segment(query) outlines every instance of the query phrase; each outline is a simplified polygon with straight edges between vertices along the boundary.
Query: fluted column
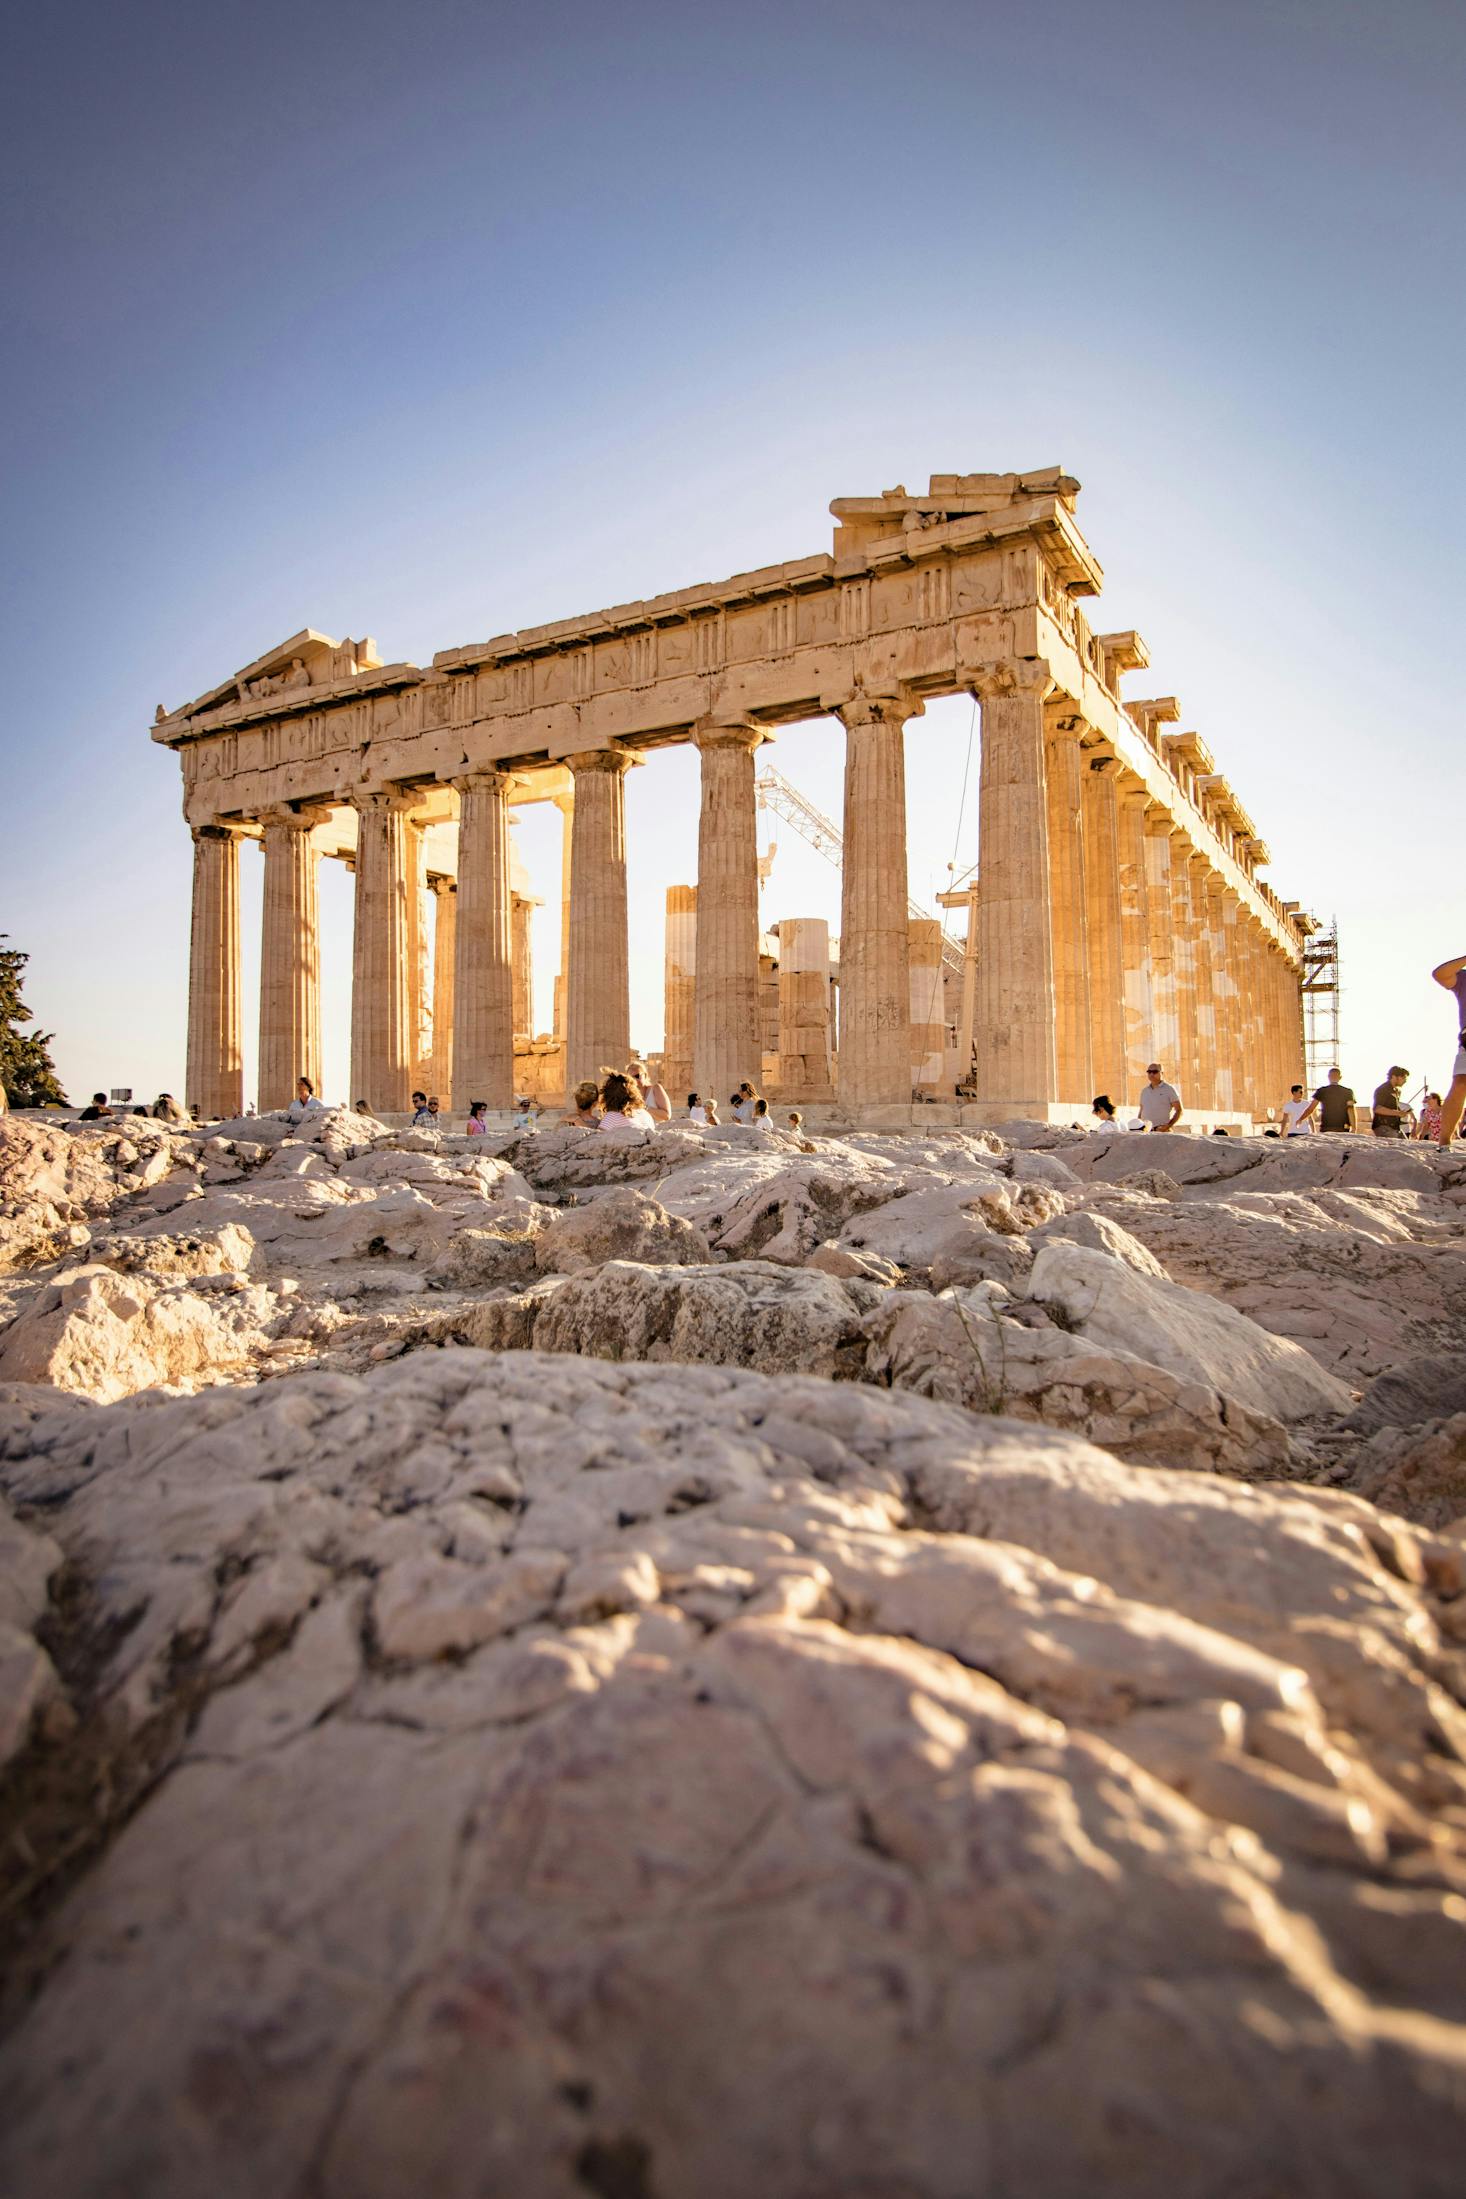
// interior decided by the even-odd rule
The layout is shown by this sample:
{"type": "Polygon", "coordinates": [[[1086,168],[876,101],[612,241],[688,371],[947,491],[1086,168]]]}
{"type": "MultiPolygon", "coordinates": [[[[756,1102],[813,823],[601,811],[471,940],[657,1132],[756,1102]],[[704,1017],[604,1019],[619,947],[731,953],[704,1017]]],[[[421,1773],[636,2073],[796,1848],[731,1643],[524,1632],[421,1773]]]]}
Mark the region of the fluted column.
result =
{"type": "Polygon", "coordinates": [[[623,1067],[630,1051],[624,778],[632,757],[614,750],[582,752],[568,759],[574,778],[567,1010],[567,1084],[598,1076],[603,1066],[623,1067]]]}
{"type": "Polygon", "coordinates": [[[1086,770],[1080,744],[1081,721],[1066,709],[1051,709],[1047,714],[1046,788],[1055,1024],[1057,1097],[1067,1101],[1088,1100],[1093,1091],[1090,942],[1086,903],[1086,852],[1083,833],[1082,781],[1086,770]]]}
{"type": "Polygon", "coordinates": [[[570,926],[571,864],[574,800],[573,792],[554,797],[554,805],[562,817],[560,970],[554,984],[553,1035],[563,1043],[566,1036],[570,926]]]}
{"type": "Polygon", "coordinates": [[[515,1035],[529,1040],[533,1035],[533,973],[531,927],[532,910],[537,904],[527,896],[511,893],[511,912],[512,1021],[515,1035]]]}
{"type": "Polygon", "coordinates": [[[1019,660],[982,675],[977,684],[981,702],[981,767],[979,809],[980,894],[978,904],[978,958],[974,1028],[978,1099],[1045,1116],[1058,1096],[1044,706],[1052,682],[1045,664],[1019,660]]]}
{"type": "Polygon", "coordinates": [[[453,1107],[464,1112],[474,1101],[486,1101],[492,1109],[508,1108],[514,1099],[513,986],[508,825],[509,774],[480,770],[453,781],[460,798],[457,908],[454,973],[453,1107]]]}
{"type": "Polygon", "coordinates": [[[242,1016],[241,1005],[238,836],[229,826],[211,825],[193,828],[194,851],[187,1056],[187,1101],[204,1120],[238,1117],[243,1110],[242,1016]]]}
{"type": "Polygon", "coordinates": [[[1227,1113],[1237,1108],[1241,1086],[1238,1068],[1237,974],[1235,964],[1236,899],[1222,876],[1209,869],[1205,879],[1213,1015],[1214,1105],[1227,1113]]]}
{"type": "Polygon", "coordinates": [[[1207,1110],[1216,1108],[1216,1071],[1217,1067],[1216,1026],[1207,883],[1211,871],[1207,857],[1199,852],[1189,853],[1185,865],[1189,896],[1188,925],[1192,951],[1193,1008],[1196,1086],[1191,1105],[1207,1110]]]}
{"type": "Polygon", "coordinates": [[[1125,1061],[1124,1090],[1128,1101],[1135,1101],[1144,1082],[1146,1065],[1154,1056],[1154,1021],[1151,978],[1149,908],[1145,824],[1148,796],[1142,781],[1125,777],[1119,789],[1118,814],[1125,1061]]]}
{"type": "Polygon", "coordinates": [[[1277,1101],[1271,1088],[1272,1064],[1268,1056],[1263,951],[1259,924],[1244,905],[1239,914],[1239,936],[1246,979],[1241,994],[1241,1052],[1244,1074],[1244,1103],[1250,1112],[1262,1114],[1277,1101]]]}
{"type": "Polygon", "coordinates": [[[798,1105],[833,1100],[829,928],[823,919],[781,919],[778,926],[779,954],[779,1089],[781,1100],[798,1105]]]}
{"type": "Polygon", "coordinates": [[[363,1098],[380,1113],[406,1113],[414,1071],[417,1036],[415,964],[419,933],[415,910],[417,874],[417,831],[408,814],[412,798],[378,791],[355,796],[358,824],[355,887],[351,1056],[351,1098],[363,1098]]]}
{"type": "Polygon", "coordinates": [[[1117,786],[1118,767],[1110,756],[1089,756],[1082,780],[1085,875],[1085,908],[1089,942],[1091,1064],[1094,1092],[1107,1092],[1118,1105],[1127,1089],[1117,786]]]}
{"type": "Polygon", "coordinates": [[[1171,899],[1170,924],[1173,987],[1176,1013],[1176,1046],[1167,1072],[1178,1086],[1187,1108],[1199,1106],[1200,1068],[1196,1022],[1196,943],[1194,937],[1190,877],[1191,844],[1179,827],[1172,835],[1170,846],[1170,877],[1171,899]]]}
{"type": "Polygon", "coordinates": [[[696,886],[680,885],[667,888],[665,902],[664,1033],[662,1078],[675,1107],[693,1084],[698,891],[696,886]]]}
{"type": "Polygon", "coordinates": [[[433,970],[433,1049],[430,1088],[447,1104],[452,1105],[454,1040],[454,989],[456,946],[457,888],[456,881],[436,873],[428,880],[435,899],[433,970]]]}
{"type": "Polygon", "coordinates": [[[313,817],[276,809],[263,816],[263,872],[258,1105],[262,1112],[287,1107],[295,1096],[298,1079],[308,1077],[319,1092],[321,1061],[318,876],[320,859],[312,837],[313,817]]]}
{"type": "Polygon", "coordinates": [[[911,1098],[909,947],[903,725],[924,706],[902,690],[879,696],[861,691],[836,710],[846,730],[840,982],[841,990],[837,1087],[842,1103],[851,1107],[908,1104],[911,1098]]]}
{"type": "Polygon", "coordinates": [[[754,752],[764,737],[762,729],[747,722],[700,725],[695,731],[701,774],[697,896],[697,953],[694,1022],[694,1086],[723,1102],[743,1078],[761,1083],[762,1041],[759,993],[759,939],[754,752]]]}
{"type": "Polygon", "coordinates": [[[1150,1058],[1160,1062],[1167,1079],[1178,1083],[1184,1103],[1187,1096],[1180,1068],[1174,952],[1174,908],[1171,873],[1172,839],[1176,829],[1175,822],[1163,806],[1151,803],[1145,815],[1145,850],[1148,944],[1150,961],[1152,1022],[1150,1058]]]}

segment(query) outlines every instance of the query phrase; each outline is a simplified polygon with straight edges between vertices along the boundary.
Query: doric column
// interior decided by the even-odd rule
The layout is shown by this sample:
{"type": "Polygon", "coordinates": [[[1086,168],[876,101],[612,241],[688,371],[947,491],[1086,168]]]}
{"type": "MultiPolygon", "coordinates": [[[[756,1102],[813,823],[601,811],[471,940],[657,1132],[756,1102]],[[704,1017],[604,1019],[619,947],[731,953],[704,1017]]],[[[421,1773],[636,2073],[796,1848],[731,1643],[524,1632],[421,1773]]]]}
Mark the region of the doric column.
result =
{"type": "Polygon", "coordinates": [[[943,928],[939,921],[928,918],[908,919],[908,946],[910,977],[911,1079],[912,1088],[932,1096],[951,1097],[945,1078],[947,1048],[943,959],[943,928]]]}
{"type": "Polygon", "coordinates": [[[511,893],[512,1022],[515,1036],[530,1040],[533,1036],[533,974],[531,928],[532,912],[537,903],[527,896],[511,893]]]}
{"type": "Polygon", "coordinates": [[[554,804],[562,819],[561,870],[561,913],[560,968],[554,984],[553,1035],[563,1043],[566,1036],[566,1011],[569,961],[571,871],[571,855],[574,803],[573,793],[568,792],[554,797],[554,804]]]}
{"type": "Polygon", "coordinates": [[[833,1100],[829,926],[823,919],[782,919],[778,926],[779,954],[779,1089],[781,1099],[795,1105],[833,1100]]]}
{"type": "Polygon", "coordinates": [[[407,1112],[417,1044],[416,988],[418,835],[408,813],[413,797],[374,791],[353,797],[358,816],[352,997],[351,1098],[362,1098],[379,1113],[407,1112]]]}
{"type": "Polygon", "coordinates": [[[662,1080],[675,1107],[693,1084],[698,892],[696,886],[678,885],[666,890],[664,981],[664,1035],[662,1080]]]}
{"type": "Polygon", "coordinates": [[[221,824],[193,828],[194,852],[187,1057],[187,1102],[204,1119],[229,1119],[243,1114],[243,1091],[238,848],[237,832],[221,824]]]}
{"type": "Polygon", "coordinates": [[[1151,1058],[1160,1062],[1167,1080],[1175,1081],[1186,1099],[1179,1058],[1179,1038],[1174,959],[1174,909],[1171,874],[1172,839],[1177,827],[1165,806],[1151,802],[1145,813],[1145,851],[1147,919],[1152,1011],[1151,1058]]]}
{"type": "Polygon", "coordinates": [[[1250,1113],[1263,1114],[1278,1102],[1272,1088],[1272,1063],[1269,1055],[1265,1006],[1264,952],[1259,923],[1244,903],[1240,911],[1238,929],[1245,979],[1240,998],[1240,1026],[1244,1105],[1250,1113]]]}
{"type": "Polygon", "coordinates": [[[312,837],[313,815],[273,809],[263,816],[263,869],[258,1107],[264,1111],[286,1108],[295,1097],[297,1081],[304,1075],[320,1090],[321,1076],[320,989],[318,886],[319,856],[312,837]]]}
{"type": "Polygon", "coordinates": [[[603,1067],[623,1067],[630,1051],[624,778],[633,758],[623,752],[605,749],[577,754],[568,759],[574,778],[574,801],[567,1007],[567,1089],[582,1079],[598,1077],[603,1067]]]}
{"type": "Polygon", "coordinates": [[[1173,986],[1176,1016],[1176,1044],[1167,1072],[1180,1089],[1186,1107],[1199,1106],[1200,1071],[1196,1024],[1196,945],[1194,936],[1190,876],[1191,844],[1179,825],[1172,835],[1170,846],[1170,930],[1173,986]]]}
{"type": "Polygon", "coordinates": [[[837,1082],[841,1103],[856,1107],[910,1103],[911,1093],[907,862],[903,733],[906,720],[922,711],[921,703],[903,691],[881,696],[860,692],[835,710],[846,730],[840,979],[841,991],[837,1082]]]}
{"type": "Polygon", "coordinates": [[[453,1105],[457,1113],[478,1100],[497,1110],[510,1106],[514,1099],[513,988],[508,828],[509,775],[485,769],[454,780],[460,803],[454,988],[453,1105]]]}
{"type": "Polygon", "coordinates": [[[1145,821],[1149,798],[1142,782],[1125,775],[1118,791],[1122,974],[1125,1044],[1125,1093],[1128,1101],[1137,1100],[1149,1060],[1154,1058],[1154,1020],[1151,983],[1149,905],[1145,821]]]}
{"type": "Polygon", "coordinates": [[[1196,1086],[1192,1101],[1195,1108],[1208,1110],[1216,1108],[1216,1027],[1207,883],[1211,870],[1205,854],[1194,851],[1188,855],[1185,866],[1189,896],[1188,926],[1192,952],[1194,1047],[1196,1086]]]}
{"type": "Polygon", "coordinates": [[[1118,1105],[1127,1090],[1117,788],[1118,767],[1112,757],[1089,755],[1082,777],[1086,916],[1089,944],[1091,1063],[1094,1092],[1106,1092],[1118,1105]]]}
{"type": "Polygon", "coordinates": [[[977,1097],[1043,1116],[1058,1096],[1044,725],[1044,703],[1052,682],[1046,666],[1037,660],[1018,660],[983,675],[978,682],[982,716],[979,839],[981,869],[974,1029],[977,1097]]]}
{"type": "Polygon", "coordinates": [[[698,851],[697,926],[693,1084],[722,1102],[744,1078],[761,1083],[762,1045],[759,993],[759,937],[754,752],[764,737],[762,729],[746,721],[731,724],[702,724],[694,730],[702,769],[698,851]]]}
{"type": "Polygon", "coordinates": [[[1214,1104],[1219,1111],[1230,1112],[1237,1107],[1240,1088],[1238,1060],[1237,975],[1235,965],[1235,897],[1221,875],[1208,868],[1204,879],[1208,925],[1208,955],[1213,1011],[1213,1076],[1214,1104]]]}
{"type": "Polygon", "coordinates": [[[1046,711],[1046,786],[1049,851],[1050,916],[1054,979],[1057,1098],[1087,1103],[1094,1090],[1091,1029],[1091,970],[1086,901],[1086,850],[1084,846],[1082,788],[1086,768],[1079,741],[1083,722],[1064,706],[1046,711]]]}
{"type": "Polygon", "coordinates": [[[430,1087],[447,1105],[453,1105],[454,989],[456,948],[457,882],[440,874],[430,874],[429,883],[435,902],[433,966],[433,1049],[430,1087]]]}

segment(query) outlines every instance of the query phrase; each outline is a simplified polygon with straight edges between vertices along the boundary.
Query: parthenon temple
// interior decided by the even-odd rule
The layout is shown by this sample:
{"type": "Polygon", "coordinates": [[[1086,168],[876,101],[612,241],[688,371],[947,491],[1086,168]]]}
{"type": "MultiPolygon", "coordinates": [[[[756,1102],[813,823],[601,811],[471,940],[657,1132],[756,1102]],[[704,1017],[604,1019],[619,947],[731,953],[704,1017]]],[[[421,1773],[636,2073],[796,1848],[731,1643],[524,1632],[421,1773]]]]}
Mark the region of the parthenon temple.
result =
{"type": "Polygon", "coordinates": [[[257,1103],[283,1106],[301,1073],[321,1080],[318,862],[337,857],[355,869],[350,1094],[389,1114],[428,1081],[457,1107],[510,1104],[530,1050],[529,896],[511,858],[510,809],[550,801],[563,815],[561,976],[536,1078],[548,1094],[629,1056],[625,774],[669,744],[696,744],[702,789],[695,886],[668,895],[668,1070],[720,1096],[764,1064],[772,1091],[890,1122],[917,1099],[959,1103],[962,1120],[1072,1119],[1097,1091],[1134,1093],[1153,1057],[1180,1086],[1191,1115],[1252,1116],[1302,1074],[1301,960],[1310,920],[1258,877],[1270,853],[1199,733],[1183,730],[1175,698],[1122,701],[1120,680],[1150,661],[1137,632],[1093,632],[1077,601],[1098,594],[1103,576],[1074,519],[1079,483],[1056,467],[1027,474],[934,475],[928,490],[836,499],[831,551],[441,652],[428,667],[379,661],[375,645],[302,632],[192,703],[157,716],[152,738],[179,750],[194,850],[187,1095],[208,1116],[237,1116],[244,1105],[239,893],[240,844],[259,841],[264,865],[257,1103]],[[780,924],[776,980],[760,925],[755,751],[783,725],[818,717],[839,721],[844,739],[843,875],[836,989],[826,925],[780,924]],[[904,730],[932,697],[971,694],[980,711],[977,871],[961,890],[968,932],[952,1010],[933,1006],[942,935],[908,911],[904,730]]]}

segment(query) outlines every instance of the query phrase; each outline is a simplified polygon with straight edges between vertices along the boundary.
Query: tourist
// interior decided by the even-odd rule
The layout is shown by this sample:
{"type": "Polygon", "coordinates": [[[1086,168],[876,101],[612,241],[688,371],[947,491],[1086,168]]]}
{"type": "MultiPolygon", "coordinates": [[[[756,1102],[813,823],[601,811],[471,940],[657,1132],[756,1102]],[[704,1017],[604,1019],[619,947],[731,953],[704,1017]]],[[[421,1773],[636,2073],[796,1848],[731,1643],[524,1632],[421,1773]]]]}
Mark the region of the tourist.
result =
{"type": "Polygon", "coordinates": [[[754,1100],[750,1125],[757,1131],[771,1134],[774,1128],[766,1099],[759,1097],[754,1100]]]}
{"type": "Polygon", "coordinates": [[[414,1091],[411,1096],[412,1112],[411,1127],[432,1127],[432,1119],[428,1110],[426,1093],[419,1091],[414,1091]]]}
{"type": "Polygon", "coordinates": [[[693,1091],[687,1095],[687,1122],[705,1126],[708,1122],[708,1113],[697,1092],[693,1091]]]}
{"type": "Polygon", "coordinates": [[[79,1119],[85,1121],[109,1118],[113,1115],[105,1092],[95,1092],[92,1098],[91,1104],[83,1110],[79,1119]]]}
{"type": "Polygon", "coordinates": [[[323,1111],[323,1105],[315,1095],[314,1085],[309,1078],[302,1076],[297,1081],[297,1094],[286,1110],[288,1118],[292,1123],[300,1123],[313,1114],[323,1111]]]}
{"type": "Polygon", "coordinates": [[[1454,1058],[1452,1079],[1442,1104],[1439,1144],[1442,1151],[1448,1151],[1466,1109],[1466,954],[1444,962],[1433,971],[1434,980],[1454,995],[1458,1030],[1457,1051],[1454,1058]]]}
{"type": "Polygon", "coordinates": [[[730,1112],[730,1121],[741,1124],[745,1122],[747,1118],[744,1111],[745,1104],[741,1091],[731,1094],[728,1104],[730,1112]]]}
{"type": "Polygon", "coordinates": [[[721,1126],[715,1101],[710,1097],[703,1102],[706,1124],[711,1127],[721,1126]]]}
{"type": "Polygon", "coordinates": [[[755,1103],[758,1097],[755,1087],[747,1079],[740,1083],[731,1103],[736,1121],[747,1123],[753,1120],[755,1103]]]}
{"type": "Polygon", "coordinates": [[[573,1104],[564,1119],[569,1123],[597,1130],[600,1122],[599,1088],[595,1080],[585,1079],[576,1084],[573,1094],[573,1104]]]}
{"type": "Polygon", "coordinates": [[[465,1133],[470,1136],[485,1136],[487,1132],[486,1115],[488,1102],[481,1100],[471,1101],[465,1133]]]}
{"type": "Polygon", "coordinates": [[[373,1109],[365,1098],[358,1098],[354,1104],[354,1112],[369,1119],[376,1120],[373,1109]]]}
{"type": "Polygon", "coordinates": [[[1290,1089],[1290,1097],[1283,1105],[1281,1112],[1281,1135],[1286,1138],[1313,1134],[1311,1119],[1316,1102],[1305,1100],[1303,1084],[1295,1082],[1290,1089]]]}
{"type": "Polygon", "coordinates": [[[183,1110],[169,1092],[161,1092],[151,1111],[153,1118],[176,1124],[183,1124],[187,1119],[183,1110]]]}
{"type": "Polygon", "coordinates": [[[536,1127],[531,1100],[527,1096],[516,1098],[513,1127],[517,1131],[530,1131],[536,1127]]]}
{"type": "Polygon", "coordinates": [[[1435,1092],[1426,1092],[1421,1106],[1414,1135],[1419,1141],[1440,1143],[1443,1114],[1441,1095],[1435,1092]]]}
{"type": "Polygon", "coordinates": [[[1313,1096],[1313,1104],[1317,1111],[1320,1132],[1327,1134],[1341,1134],[1351,1132],[1354,1128],[1356,1101],[1354,1091],[1342,1082],[1342,1070],[1336,1066],[1328,1071],[1325,1085],[1317,1088],[1313,1096]]]}
{"type": "Polygon", "coordinates": [[[1182,1117],[1182,1103],[1177,1089],[1163,1078],[1160,1064],[1153,1063],[1146,1068],[1147,1081],[1141,1092],[1138,1103],[1139,1116],[1146,1129],[1153,1133],[1168,1133],[1182,1117]]]}
{"type": "Polygon", "coordinates": [[[1097,1127],[1103,1129],[1114,1129],[1118,1127],[1116,1111],[1112,1102],[1107,1094],[1100,1094],[1093,1099],[1091,1112],[1097,1127]]]}
{"type": "Polygon", "coordinates": [[[797,1140],[801,1151],[812,1153],[819,1150],[805,1131],[802,1113],[796,1110],[790,1112],[787,1118],[789,1131],[797,1140]]]}
{"type": "Polygon", "coordinates": [[[1375,1137],[1398,1139],[1404,1136],[1407,1120],[1413,1119],[1411,1110],[1402,1103],[1403,1088],[1409,1073],[1406,1068],[1396,1065],[1390,1068],[1387,1079],[1376,1088],[1373,1096],[1371,1128],[1375,1137]]]}
{"type": "Polygon", "coordinates": [[[439,1096],[429,1096],[427,1103],[427,1109],[430,1125],[435,1128],[441,1128],[441,1104],[439,1096]]]}
{"type": "Polygon", "coordinates": [[[657,1077],[644,1087],[647,1110],[658,1123],[670,1121],[672,1113],[670,1098],[663,1083],[657,1077]]]}
{"type": "Polygon", "coordinates": [[[599,1126],[601,1135],[625,1137],[656,1129],[653,1120],[643,1104],[643,1098],[638,1082],[614,1071],[605,1081],[600,1094],[603,1110],[599,1126]]]}

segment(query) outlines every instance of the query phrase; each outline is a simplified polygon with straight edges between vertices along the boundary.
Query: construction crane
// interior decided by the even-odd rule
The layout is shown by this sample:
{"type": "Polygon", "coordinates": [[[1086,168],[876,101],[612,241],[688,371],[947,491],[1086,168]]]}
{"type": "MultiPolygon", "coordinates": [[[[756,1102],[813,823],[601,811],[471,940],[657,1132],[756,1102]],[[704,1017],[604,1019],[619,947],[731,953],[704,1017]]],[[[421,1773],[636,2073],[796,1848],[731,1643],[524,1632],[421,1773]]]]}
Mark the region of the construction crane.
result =
{"type": "MultiPolygon", "coordinates": [[[[785,819],[812,846],[839,870],[843,863],[843,839],[838,827],[774,768],[767,764],[759,772],[755,781],[759,807],[769,809],[785,819]]],[[[942,963],[960,977],[964,962],[963,949],[947,937],[944,926],[942,941],[942,963]]],[[[931,913],[913,898],[907,897],[908,916],[916,920],[932,921],[931,913]]]]}

